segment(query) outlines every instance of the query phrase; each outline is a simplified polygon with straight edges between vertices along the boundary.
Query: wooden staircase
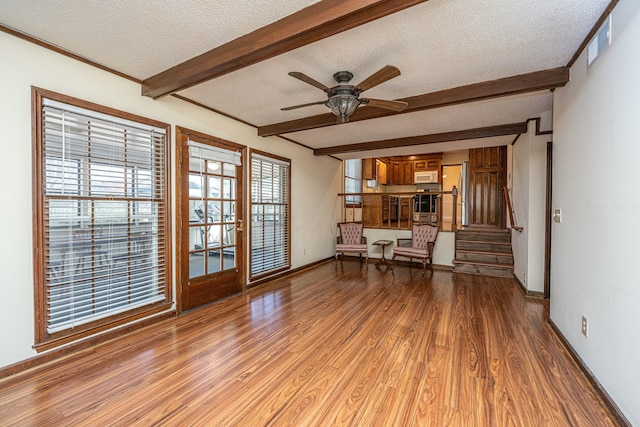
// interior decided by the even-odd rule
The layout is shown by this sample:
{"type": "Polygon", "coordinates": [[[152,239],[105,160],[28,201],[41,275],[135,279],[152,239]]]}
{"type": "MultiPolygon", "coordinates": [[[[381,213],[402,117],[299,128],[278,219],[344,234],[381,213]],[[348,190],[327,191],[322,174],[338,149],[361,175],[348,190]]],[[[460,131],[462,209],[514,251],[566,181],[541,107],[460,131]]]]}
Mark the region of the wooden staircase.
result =
{"type": "Polygon", "coordinates": [[[511,243],[511,233],[509,229],[483,230],[465,229],[456,231],[455,259],[453,260],[454,272],[499,277],[513,278],[514,264],[511,243]]]}

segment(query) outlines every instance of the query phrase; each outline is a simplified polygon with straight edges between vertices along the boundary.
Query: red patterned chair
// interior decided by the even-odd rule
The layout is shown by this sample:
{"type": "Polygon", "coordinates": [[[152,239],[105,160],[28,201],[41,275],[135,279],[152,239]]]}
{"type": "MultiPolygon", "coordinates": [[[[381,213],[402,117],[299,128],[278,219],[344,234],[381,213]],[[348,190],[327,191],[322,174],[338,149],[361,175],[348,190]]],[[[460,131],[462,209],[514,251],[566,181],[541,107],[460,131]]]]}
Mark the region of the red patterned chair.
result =
{"type": "Polygon", "coordinates": [[[362,256],[364,253],[365,259],[365,264],[368,269],[368,248],[366,238],[363,234],[363,224],[354,222],[338,223],[340,231],[340,236],[337,237],[336,252],[336,260],[338,260],[338,255],[341,254],[343,259],[345,252],[350,253],[358,253],[362,263],[362,256]]]}
{"type": "Polygon", "coordinates": [[[392,266],[397,256],[409,258],[411,268],[412,259],[421,259],[423,264],[423,271],[425,271],[428,263],[432,271],[432,259],[433,251],[439,228],[428,224],[418,225],[414,224],[412,230],[412,238],[408,239],[404,238],[397,239],[397,246],[393,247],[392,266]]]}

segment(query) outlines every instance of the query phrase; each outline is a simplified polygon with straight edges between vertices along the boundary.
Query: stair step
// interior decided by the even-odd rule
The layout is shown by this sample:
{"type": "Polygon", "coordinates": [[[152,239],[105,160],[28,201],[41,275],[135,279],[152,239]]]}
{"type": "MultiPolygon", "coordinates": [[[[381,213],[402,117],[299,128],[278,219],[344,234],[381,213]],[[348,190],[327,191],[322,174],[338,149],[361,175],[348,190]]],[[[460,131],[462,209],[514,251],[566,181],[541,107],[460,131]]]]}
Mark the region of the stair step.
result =
{"type": "Polygon", "coordinates": [[[467,261],[483,263],[498,264],[513,265],[514,260],[513,255],[509,252],[472,251],[466,250],[456,250],[456,259],[462,261],[467,261]]]}
{"type": "Polygon", "coordinates": [[[513,278],[513,265],[507,265],[484,263],[477,263],[454,260],[454,272],[459,273],[473,274],[496,277],[513,278]]]}
{"type": "Polygon", "coordinates": [[[484,252],[498,252],[503,253],[511,251],[511,244],[508,242],[490,242],[471,240],[456,240],[456,250],[466,250],[484,252]]]}
{"type": "Polygon", "coordinates": [[[481,241],[502,242],[510,242],[511,238],[511,233],[507,230],[459,230],[456,234],[456,238],[460,240],[477,240],[481,241]]]}

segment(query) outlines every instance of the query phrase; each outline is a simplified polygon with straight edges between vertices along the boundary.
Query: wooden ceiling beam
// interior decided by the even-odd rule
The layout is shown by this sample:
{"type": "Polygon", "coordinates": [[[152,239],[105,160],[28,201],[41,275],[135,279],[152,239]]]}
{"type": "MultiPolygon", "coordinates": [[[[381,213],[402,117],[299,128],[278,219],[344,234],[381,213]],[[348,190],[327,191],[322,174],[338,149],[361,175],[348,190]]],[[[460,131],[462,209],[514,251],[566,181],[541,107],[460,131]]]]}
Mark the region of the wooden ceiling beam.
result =
{"type": "Polygon", "coordinates": [[[464,130],[417,136],[391,139],[321,148],[314,150],[314,155],[318,156],[323,155],[331,155],[355,152],[410,146],[482,138],[519,134],[527,133],[527,122],[517,123],[464,130]]]}
{"type": "MultiPolygon", "coordinates": [[[[349,122],[367,120],[399,114],[403,114],[430,109],[506,96],[528,93],[543,90],[552,89],[566,85],[569,80],[569,67],[564,67],[557,68],[540,71],[472,84],[401,99],[409,104],[405,110],[400,113],[373,107],[366,107],[358,108],[354,114],[350,116],[349,122]]],[[[258,136],[271,136],[336,125],[336,119],[333,114],[330,113],[258,127],[258,136]]]]}
{"type": "Polygon", "coordinates": [[[428,0],[324,0],[258,29],[146,79],[142,83],[142,95],[154,98],[158,98],[229,73],[311,43],[375,20],[428,0]]]}

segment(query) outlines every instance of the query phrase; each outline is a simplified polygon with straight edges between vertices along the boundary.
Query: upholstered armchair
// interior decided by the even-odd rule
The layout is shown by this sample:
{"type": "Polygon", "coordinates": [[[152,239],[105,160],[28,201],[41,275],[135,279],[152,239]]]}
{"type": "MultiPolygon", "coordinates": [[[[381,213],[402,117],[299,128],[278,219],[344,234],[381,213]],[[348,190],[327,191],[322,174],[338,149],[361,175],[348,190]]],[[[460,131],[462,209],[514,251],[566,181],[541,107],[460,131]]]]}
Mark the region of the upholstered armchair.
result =
{"type": "Polygon", "coordinates": [[[365,264],[368,269],[368,250],[366,238],[363,234],[363,224],[354,222],[346,222],[338,224],[340,231],[340,236],[337,237],[336,252],[336,260],[338,260],[338,255],[342,254],[341,261],[345,252],[350,253],[358,253],[361,263],[363,253],[365,257],[365,264]]]}
{"type": "Polygon", "coordinates": [[[412,230],[412,236],[410,239],[402,238],[397,239],[397,246],[393,247],[392,264],[393,265],[397,256],[409,258],[410,268],[413,259],[422,259],[423,267],[424,272],[428,263],[432,271],[432,257],[436,239],[439,230],[437,226],[426,224],[420,225],[414,224],[412,230]]]}

